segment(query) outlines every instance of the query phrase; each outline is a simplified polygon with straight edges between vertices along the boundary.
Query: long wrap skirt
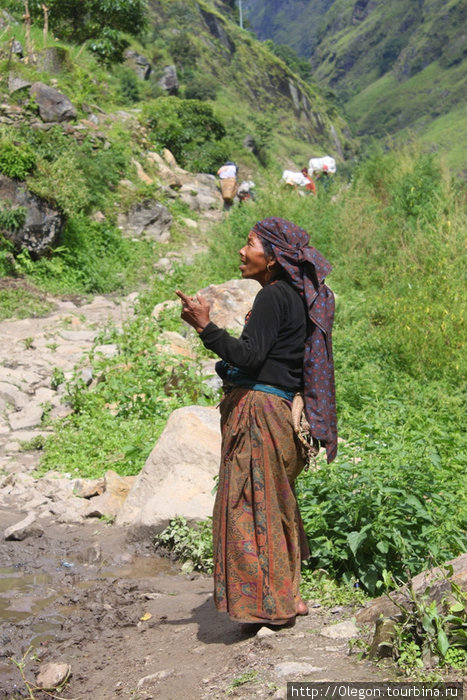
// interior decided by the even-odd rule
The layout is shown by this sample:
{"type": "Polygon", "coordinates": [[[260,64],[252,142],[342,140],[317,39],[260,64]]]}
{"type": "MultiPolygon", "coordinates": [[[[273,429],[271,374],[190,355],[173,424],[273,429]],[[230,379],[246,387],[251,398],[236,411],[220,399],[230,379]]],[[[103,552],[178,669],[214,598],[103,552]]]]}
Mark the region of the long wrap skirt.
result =
{"type": "Polygon", "coordinates": [[[222,453],[218,487],[213,516],[214,572],[214,596],[217,609],[239,622],[263,622],[288,619],[295,616],[299,588],[301,559],[309,555],[294,490],[294,482],[305,463],[300,444],[293,431],[290,402],[276,395],[242,388],[234,388],[226,395],[221,404],[222,453]]]}

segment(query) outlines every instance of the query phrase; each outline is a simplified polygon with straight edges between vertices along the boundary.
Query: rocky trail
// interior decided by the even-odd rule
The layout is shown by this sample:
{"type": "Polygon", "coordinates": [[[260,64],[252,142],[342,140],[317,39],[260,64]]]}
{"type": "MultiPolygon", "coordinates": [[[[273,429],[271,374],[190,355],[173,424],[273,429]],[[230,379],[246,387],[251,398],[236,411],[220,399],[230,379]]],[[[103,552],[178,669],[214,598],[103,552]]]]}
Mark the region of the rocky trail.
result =
{"type": "MultiPolygon", "coordinates": [[[[72,410],[63,401],[62,389],[52,381],[57,370],[69,378],[78,364],[83,381],[92,382],[92,372],[84,359],[106,323],[121,324],[131,313],[137,293],[120,300],[98,296],[91,301],[48,299],[55,309],[45,318],[1,321],[0,374],[0,699],[56,697],[78,700],[134,700],[196,698],[285,698],[287,681],[358,681],[382,679],[382,674],[373,663],[358,660],[356,652],[349,655],[349,641],[358,634],[350,611],[339,607],[326,612],[317,605],[292,628],[275,631],[264,628],[252,636],[242,635],[238,626],[213,609],[211,578],[201,575],[185,575],[176,564],[157,555],[148,537],[89,516],[89,499],[76,496],[76,480],[54,472],[39,479],[34,474],[41,451],[21,448],[53,430],[51,421],[42,422],[45,410],[52,421],[72,410]],[[60,689],[45,692],[37,686],[60,689]]],[[[111,355],[117,348],[109,344],[96,347],[100,353],[111,355]]]]}

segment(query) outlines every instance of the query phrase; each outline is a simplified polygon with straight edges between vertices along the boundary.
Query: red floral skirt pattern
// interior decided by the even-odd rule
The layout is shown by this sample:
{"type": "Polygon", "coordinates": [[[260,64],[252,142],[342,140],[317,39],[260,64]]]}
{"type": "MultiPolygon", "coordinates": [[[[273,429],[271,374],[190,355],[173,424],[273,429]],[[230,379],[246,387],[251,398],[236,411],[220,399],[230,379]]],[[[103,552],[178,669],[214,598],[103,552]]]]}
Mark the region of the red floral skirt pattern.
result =
{"type": "Polygon", "coordinates": [[[240,622],[263,622],[288,619],[295,616],[299,588],[301,560],[308,555],[306,541],[294,491],[294,481],[304,466],[304,459],[292,425],[290,402],[273,394],[236,387],[228,393],[221,404],[222,453],[218,489],[214,508],[213,523],[214,557],[214,596],[217,609],[240,622]]]}

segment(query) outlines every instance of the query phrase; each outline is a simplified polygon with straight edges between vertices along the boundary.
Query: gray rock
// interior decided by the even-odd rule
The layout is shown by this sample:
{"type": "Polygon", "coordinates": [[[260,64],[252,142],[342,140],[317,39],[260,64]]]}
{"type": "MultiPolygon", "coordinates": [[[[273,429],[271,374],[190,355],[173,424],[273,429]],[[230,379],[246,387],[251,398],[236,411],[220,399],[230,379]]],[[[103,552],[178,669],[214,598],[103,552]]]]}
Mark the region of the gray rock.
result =
{"type": "Polygon", "coordinates": [[[63,684],[67,680],[71,673],[71,666],[66,663],[62,663],[48,662],[50,663],[41,664],[36,680],[38,686],[46,690],[53,690],[63,684]]]}
{"type": "Polygon", "coordinates": [[[0,400],[5,403],[9,404],[18,410],[26,407],[30,400],[27,395],[12,384],[0,381],[0,400]]]}
{"type": "MultiPolygon", "coordinates": [[[[57,75],[61,73],[65,70],[69,70],[73,68],[73,63],[70,57],[69,51],[65,48],[60,46],[50,46],[36,52],[36,56],[37,66],[40,71],[50,73],[57,75]]],[[[45,120],[49,122],[54,120],[45,120]]]]}
{"type": "Polygon", "coordinates": [[[16,76],[10,72],[8,79],[8,90],[10,95],[26,87],[30,87],[32,83],[26,80],[20,76],[16,76]]]}
{"type": "Polygon", "coordinates": [[[370,648],[369,653],[369,658],[383,658],[392,656],[392,651],[395,634],[396,621],[388,618],[381,618],[376,621],[375,632],[370,648]]]}
{"type": "Polygon", "coordinates": [[[196,211],[203,211],[211,209],[219,208],[221,201],[220,195],[217,191],[215,192],[210,188],[203,185],[193,182],[191,183],[182,185],[179,191],[179,196],[183,202],[196,211]]]}
{"type": "Polygon", "coordinates": [[[89,342],[93,342],[97,335],[97,331],[77,330],[78,331],[66,330],[61,330],[60,335],[63,339],[68,340],[75,342],[81,342],[79,341],[89,342]]]}
{"type": "Polygon", "coordinates": [[[293,676],[298,679],[301,676],[313,673],[321,672],[325,669],[321,667],[315,667],[308,663],[291,661],[292,662],[284,662],[277,664],[274,668],[275,673],[280,677],[293,676]]]}
{"type": "Polygon", "coordinates": [[[360,630],[353,621],[345,621],[334,625],[330,625],[323,628],[320,632],[321,635],[332,639],[340,639],[345,640],[360,636],[360,630]]]}
{"type": "Polygon", "coordinates": [[[30,536],[40,536],[44,533],[42,529],[36,522],[35,514],[31,513],[19,522],[10,526],[5,530],[4,535],[5,540],[13,540],[20,541],[30,536]]]}
{"type": "Polygon", "coordinates": [[[24,207],[26,211],[26,216],[23,226],[15,230],[2,229],[1,232],[7,239],[11,241],[17,250],[26,248],[34,258],[38,258],[46,252],[57,243],[65,223],[65,217],[63,213],[53,208],[44,200],[27,190],[24,184],[0,174],[0,200],[8,200],[12,208],[24,207]]]}
{"type": "Polygon", "coordinates": [[[81,379],[86,386],[88,386],[92,383],[93,377],[93,369],[90,365],[90,367],[83,368],[81,372],[81,379]]]}
{"type": "Polygon", "coordinates": [[[204,519],[212,514],[214,499],[212,494],[213,478],[217,474],[220,457],[220,432],[218,411],[212,407],[191,406],[178,409],[171,414],[165,429],[136,480],[123,506],[117,516],[117,525],[130,525],[157,530],[162,530],[174,516],[181,515],[191,520],[204,519]]]}
{"type": "Polygon", "coordinates": [[[175,674],[175,669],[163,669],[147,676],[143,677],[139,680],[137,684],[137,688],[140,689],[145,686],[153,684],[158,682],[175,674]]]}
{"type": "Polygon", "coordinates": [[[34,427],[40,424],[44,412],[42,407],[35,405],[28,405],[27,407],[20,411],[14,413],[10,413],[8,416],[9,423],[12,430],[20,430],[34,427]]]}
{"type": "Polygon", "coordinates": [[[132,50],[126,50],[124,53],[125,62],[128,66],[132,68],[138,77],[143,80],[148,80],[151,74],[152,70],[152,66],[148,59],[144,56],[132,50]]]}
{"type": "Polygon", "coordinates": [[[69,121],[75,119],[77,115],[77,111],[69,99],[65,95],[54,88],[39,82],[36,82],[31,86],[30,93],[35,99],[38,105],[40,117],[45,122],[58,122],[69,121]]]}
{"type": "Polygon", "coordinates": [[[105,486],[103,477],[96,479],[78,479],[74,481],[73,486],[73,492],[77,497],[81,498],[88,499],[103,493],[105,486]]]}
{"type": "Polygon", "coordinates": [[[144,200],[136,205],[125,215],[120,215],[118,223],[124,234],[130,237],[139,237],[143,235],[147,236],[159,242],[167,242],[170,238],[170,228],[172,221],[172,216],[169,211],[165,206],[154,200],[144,200]]]}
{"type": "Polygon", "coordinates": [[[18,40],[14,40],[12,44],[11,53],[21,58],[24,56],[24,52],[23,47],[20,41],[18,40]]]}
{"type": "Polygon", "coordinates": [[[101,345],[97,345],[94,349],[94,353],[99,353],[107,357],[113,357],[119,354],[119,350],[117,344],[103,344],[101,345]]]}
{"type": "Polygon", "coordinates": [[[210,313],[212,321],[217,325],[223,328],[227,328],[234,331],[241,331],[244,325],[246,315],[252,307],[254,299],[260,288],[257,282],[253,280],[232,280],[218,285],[212,285],[201,290],[200,294],[207,299],[211,307],[210,313]]]}
{"type": "Polygon", "coordinates": [[[258,631],[256,635],[259,639],[264,638],[275,636],[276,632],[274,630],[267,627],[261,627],[258,631]]]}
{"type": "Polygon", "coordinates": [[[170,95],[177,95],[179,87],[177,72],[175,65],[169,65],[164,67],[164,71],[162,76],[159,81],[159,86],[163,89],[170,95]]]}

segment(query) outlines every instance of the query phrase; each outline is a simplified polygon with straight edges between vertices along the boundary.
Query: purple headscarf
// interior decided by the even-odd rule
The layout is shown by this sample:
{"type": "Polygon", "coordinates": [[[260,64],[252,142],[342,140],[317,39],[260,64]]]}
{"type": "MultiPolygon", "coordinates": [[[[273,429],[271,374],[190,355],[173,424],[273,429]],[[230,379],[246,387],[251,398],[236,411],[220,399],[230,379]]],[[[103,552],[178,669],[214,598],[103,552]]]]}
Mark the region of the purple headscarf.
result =
{"type": "Polygon", "coordinates": [[[310,428],[311,435],[326,447],[327,461],[331,462],[337,454],[337,425],[332,347],[332,329],[335,305],[333,292],[324,284],[325,277],[333,268],[317,249],[309,245],[309,236],[305,230],[282,218],[270,217],[256,223],[252,230],[262,239],[271,244],[277,262],[289,275],[292,285],[304,300],[310,322],[308,335],[305,345],[303,371],[305,412],[310,428]]]}

